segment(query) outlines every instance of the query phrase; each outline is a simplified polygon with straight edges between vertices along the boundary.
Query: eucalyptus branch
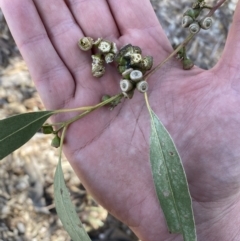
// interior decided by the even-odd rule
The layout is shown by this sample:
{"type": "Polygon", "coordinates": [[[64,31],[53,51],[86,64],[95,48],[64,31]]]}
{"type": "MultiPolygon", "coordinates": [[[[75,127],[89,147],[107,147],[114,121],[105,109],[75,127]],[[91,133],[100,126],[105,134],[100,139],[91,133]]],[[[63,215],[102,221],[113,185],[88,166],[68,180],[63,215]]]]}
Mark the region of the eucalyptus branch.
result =
{"type": "MultiPolygon", "coordinates": [[[[84,112],[66,121],[65,121],[58,123],[57,124],[61,126],[55,131],[52,133],[56,134],[64,128],[74,122],[78,120],[87,115],[95,110],[96,110],[112,102],[117,100],[123,96],[122,94],[118,94],[106,100],[101,102],[98,104],[94,106],[83,107],[71,109],[63,109],[55,111],[54,110],[54,114],[64,113],[68,112],[77,111],[81,111],[85,110],[84,112]]],[[[53,126],[57,123],[53,124],[47,124],[53,126]]]]}
{"type": "Polygon", "coordinates": [[[228,0],[221,0],[214,6],[213,6],[209,13],[205,16],[207,17],[211,17],[215,12],[218,8],[222,6],[222,4],[223,4],[228,0]]]}
{"type": "Polygon", "coordinates": [[[65,113],[69,112],[86,111],[93,110],[101,107],[104,106],[121,97],[122,94],[118,94],[114,96],[113,96],[106,100],[99,103],[99,104],[92,106],[81,107],[70,109],[62,109],[54,111],[54,114],[65,113]]]}
{"type": "MultiPolygon", "coordinates": [[[[173,57],[184,47],[185,47],[194,36],[196,33],[194,34],[192,33],[187,36],[187,37],[171,54],[165,59],[154,68],[150,71],[144,76],[146,80],[159,69],[167,62],[173,57]]],[[[209,17],[211,17],[219,7],[221,7],[222,4],[228,0],[221,0],[214,6],[213,6],[209,12],[203,19],[209,17]]],[[[208,6],[207,8],[209,8],[208,6]]]]}
{"type": "Polygon", "coordinates": [[[194,37],[195,34],[189,34],[189,35],[175,50],[164,60],[160,63],[154,68],[145,75],[145,78],[146,80],[159,69],[167,62],[179,52],[179,50],[180,50],[188,44],[190,40],[194,37]]]}

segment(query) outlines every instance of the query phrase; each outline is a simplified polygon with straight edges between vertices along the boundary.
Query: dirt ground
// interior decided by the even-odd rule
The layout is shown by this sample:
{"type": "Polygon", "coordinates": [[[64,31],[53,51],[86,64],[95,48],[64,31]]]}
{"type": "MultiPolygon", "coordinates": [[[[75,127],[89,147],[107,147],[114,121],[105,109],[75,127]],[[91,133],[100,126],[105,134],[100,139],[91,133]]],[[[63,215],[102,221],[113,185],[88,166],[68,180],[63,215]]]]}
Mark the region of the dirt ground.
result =
{"type": "MultiPolygon", "coordinates": [[[[55,210],[53,199],[53,177],[58,158],[58,154],[56,150],[50,147],[51,137],[38,133],[29,142],[0,162],[0,241],[70,241],[69,237],[62,227],[55,210]]],[[[41,110],[45,110],[43,106],[29,74],[26,66],[12,38],[3,16],[0,11],[0,119],[17,114],[41,110]]],[[[110,215],[90,197],[71,168],[66,159],[63,159],[63,168],[66,182],[80,218],[89,234],[92,240],[117,241],[131,241],[138,240],[128,228],[110,215]]],[[[237,1],[231,0],[226,3],[216,14],[213,28],[209,31],[201,31],[191,44],[188,50],[189,55],[200,68],[209,69],[215,65],[221,55],[237,1]]],[[[183,10],[191,6],[191,1],[181,0],[183,1],[151,0],[152,4],[159,19],[171,43],[177,45],[186,37],[187,31],[181,28],[181,18],[183,10]]]]}

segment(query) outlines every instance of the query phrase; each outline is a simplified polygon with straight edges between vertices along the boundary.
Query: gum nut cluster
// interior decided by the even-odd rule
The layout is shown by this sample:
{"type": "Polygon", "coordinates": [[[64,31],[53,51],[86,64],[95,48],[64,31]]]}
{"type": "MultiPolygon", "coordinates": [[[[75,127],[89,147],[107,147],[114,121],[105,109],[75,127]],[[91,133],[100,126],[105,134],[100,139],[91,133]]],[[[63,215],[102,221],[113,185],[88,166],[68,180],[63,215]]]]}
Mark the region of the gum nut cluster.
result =
{"type": "Polygon", "coordinates": [[[102,77],[105,72],[105,63],[109,64],[110,63],[115,62],[117,65],[118,72],[122,75],[122,79],[120,81],[120,87],[122,92],[124,96],[128,98],[132,98],[135,89],[142,93],[146,92],[148,90],[148,86],[147,82],[143,79],[143,75],[152,68],[153,62],[153,56],[142,56],[142,51],[140,47],[128,44],[123,47],[118,51],[116,43],[100,38],[94,41],[91,37],[84,37],[79,40],[78,46],[84,51],[87,51],[96,46],[98,54],[92,55],[92,73],[94,77],[102,77]]]}
{"type": "Polygon", "coordinates": [[[118,70],[119,72],[122,76],[122,78],[120,82],[120,87],[123,94],[128,98],[132,98],[134,90],[136,89],[140,92],[143,93],[147,91],[148,89],[148,83],[143,79],[143,75],[149,70],[151,69],[153,64],[153,60],[152,56],[147,56],[143,57],[142,54],[142,49],[137,46],[133,46],[130,44],[126,45],[120,49],[119,53],[116,55],[115,60],[118,66],[118,70]]]}
{"type": "Polygon", "coordinates": [[[212,21],[213,22],[211,17],[206,17],[199,21],[197,19],[205,5],[205,3],[203,0],[202,2],[198,2],[194,4],[193,3],[193,8],[189,9],[183,14],[182,23],[182,27],[187,28],[189,28],[189,31],[193,34],[195,34],[199,32],[201,28],[205,30],[209,29],[212,25],[212,21]]]}
{"type": "Polygon", "coordinates": [[[114,61],[115,56],[118,52],[118,50],[116,44],[112,42],[98,38],[98,39],[94,41],[93,38],[89,37],[84,37],[79,40],[78,45],[82,51],[87,51],[95,47],[96,47],[98,51],[98,53],[94,55],[92,55],[92,75],[95,77],[99,78],[103,76],[105,72],[105,63],[109,64],[110,63],[114,61]]]}

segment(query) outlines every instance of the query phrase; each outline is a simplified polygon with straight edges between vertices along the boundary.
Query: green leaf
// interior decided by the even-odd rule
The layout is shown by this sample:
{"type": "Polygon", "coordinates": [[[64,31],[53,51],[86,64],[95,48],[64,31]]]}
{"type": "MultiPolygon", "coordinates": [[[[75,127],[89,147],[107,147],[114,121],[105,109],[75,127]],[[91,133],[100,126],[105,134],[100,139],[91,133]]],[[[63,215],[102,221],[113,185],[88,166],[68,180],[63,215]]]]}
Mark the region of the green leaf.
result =
{"type": "Polygon", "coordinates": [[[85,230],[75,210],[75,208],[71,201],[69,193],[67,188],[65,184],[63,173],[61,165],[61,158],[60,156],[54,179],[54,192],[55,204],[58,215],[65,229],[68,233],[73,241],[91,241],[91,240],[85,230]]]}
{"type": "Polygon", "coordinates": [[[35,112],[22,114],[14,116],[1,120],[0,121],[0,160],[17,149],[24,144],[40,129],[43,124],[54,112],[50,111],[41,111],[39,112],[35,112]]]}
{"type": "Polygon", "coordinates": [[[196,231],[192,207],[192,203],[189,191],[186,177],[179,154],[169,133],[152,110],[150,110],[151,118],[151,132],[150,155],[153,176],[156,192],[164,214],[170,233],[182,233],[185,241],[196,241],[196,231]]]}

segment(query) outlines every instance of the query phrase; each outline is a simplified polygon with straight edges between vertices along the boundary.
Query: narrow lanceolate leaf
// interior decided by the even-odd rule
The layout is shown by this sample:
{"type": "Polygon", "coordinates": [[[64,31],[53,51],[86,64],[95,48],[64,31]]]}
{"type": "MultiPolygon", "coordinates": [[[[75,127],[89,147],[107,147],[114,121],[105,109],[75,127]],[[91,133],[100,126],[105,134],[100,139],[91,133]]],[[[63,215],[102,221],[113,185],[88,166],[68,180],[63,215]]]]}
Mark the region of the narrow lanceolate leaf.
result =
{"type": "Polygon", "coordinates": [[[182,233],[185,241],[197,241],[196,232],[191,200],[186,177],[179,154],[169,133],[152,110],[150,110],[151,118],[151,138],[150,155],[153,177],[158,198],[165,216],[168,228],[171,233],[182,233]]]}
{"type": "Polygon", "coordinates": [[[43,124],[54,112],[50,111],[42,111],[38,112],[35,112],[22,114],[14,116],[1,120],[0,121],[0,160],[27,142],[39,129],[43,124]]]}
{"type": "Polygon", "coordinates": [[[61,165],[61,159],[59,159],[58,165],[55,173],[54,182],[54,196],[56,209],[59,217],[65,229],[66,230],[73,241],[91,241],[91,240],[85,230],[75,210],[75,208],[71,201],[69,193],[67,188],[65,184],[63,173],[61,165]]]}

